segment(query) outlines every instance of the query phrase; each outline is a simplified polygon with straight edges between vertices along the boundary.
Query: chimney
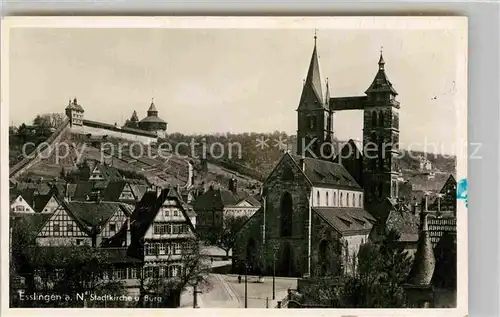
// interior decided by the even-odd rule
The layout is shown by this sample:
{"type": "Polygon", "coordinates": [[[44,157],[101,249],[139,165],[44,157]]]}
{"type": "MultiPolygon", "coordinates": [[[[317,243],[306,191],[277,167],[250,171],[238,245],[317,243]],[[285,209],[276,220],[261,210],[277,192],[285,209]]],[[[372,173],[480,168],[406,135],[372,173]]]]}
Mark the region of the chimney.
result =
{"type": "Polygon", "coordinates": [[[299,161],[299,165],[302,171],[305,172],[305,157],[301,157],[299,161]]]}
{"type": "Polygon", "coordinates": [[[127,220],[127,225],[126,242],[126,246],[130,246],[131,244],[131,228],[130,219],[127,220]]]}
{"type": "Polygon", "coordinates": [[[64,196],[63,197],[67,199],[69,202],[70,200],[69,185],[69,183],[66,183],[64,196]]]}
{"type": "Polygon", "coordinates": [[[233,193],[237,193],[237,180],[233,177],[229,180],[229,184],[228,188],[230,192],[231,191],[233,193]]]}

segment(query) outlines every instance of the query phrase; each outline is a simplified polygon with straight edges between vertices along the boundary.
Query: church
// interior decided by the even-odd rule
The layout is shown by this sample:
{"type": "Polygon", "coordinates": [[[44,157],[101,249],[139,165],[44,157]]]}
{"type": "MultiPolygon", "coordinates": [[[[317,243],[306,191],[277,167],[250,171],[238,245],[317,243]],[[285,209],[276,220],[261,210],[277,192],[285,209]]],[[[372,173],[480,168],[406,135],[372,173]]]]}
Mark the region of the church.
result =
{"type": "MultiPolygon", "coordinates": [[[[263,184],[262,206],[245,224],[239,232],[233,250],[233,269],[242,273],[245,267],[253,274],[266,274],[275,270],[278,276],[312,276],[353,272],[356,268],[358,251],[361,245],[371,238],[372,230],[377,223],[383,222],[392,211],[398,208],[399,157],[399,115],[400,103],[396,99],[398,94],[386,74],[384,58],[381,51],[373,81],[362,95],[331,98],[328,83],[323,93],[315,35],[312,55],[297,110],[297,153],[285,153],[263,184]],[[345,110],[363,110],[363,150],[359,149],[351,139],[335,156],[334,116],[336,112],[345,110]],[[348,149],[351,155],[344,155],[348,149]]],[[[418,224],[418,220],[411,218],[408,222],[418,224]]]]}

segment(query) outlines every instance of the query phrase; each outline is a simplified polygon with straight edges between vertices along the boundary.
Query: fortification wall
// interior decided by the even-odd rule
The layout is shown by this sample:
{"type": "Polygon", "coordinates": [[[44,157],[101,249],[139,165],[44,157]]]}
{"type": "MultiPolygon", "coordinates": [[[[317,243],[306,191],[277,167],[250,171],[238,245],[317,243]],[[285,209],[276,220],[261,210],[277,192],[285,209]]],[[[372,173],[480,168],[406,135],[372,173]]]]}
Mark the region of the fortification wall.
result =
{"type": "Polygon", "coordinates": [[[125,132],[118,129],[114,130],[89,126],[85,124],[81,126],[75,126],[71,127],[71,131],[75,133],[84,134],[90,134],[93,136],[102,136],[106,135],[110,137],[125,139],[130,141],[143,143],[146,144],[157,142],[157,138],[156,137],[134,134],[125,132]]]}
{"type": "Polygon", "coordinates": [[[42,159],[48,157],[52,151],[59,143],[63,135],[65,135],[69,130],[69,118],[66,118],[63,122],[45,142],[39,145],[38,149],[9,169],[9,176],[12,180],[16,178],[42,159]],[[44,148],[43,144],[47,144],[44,148]]]}

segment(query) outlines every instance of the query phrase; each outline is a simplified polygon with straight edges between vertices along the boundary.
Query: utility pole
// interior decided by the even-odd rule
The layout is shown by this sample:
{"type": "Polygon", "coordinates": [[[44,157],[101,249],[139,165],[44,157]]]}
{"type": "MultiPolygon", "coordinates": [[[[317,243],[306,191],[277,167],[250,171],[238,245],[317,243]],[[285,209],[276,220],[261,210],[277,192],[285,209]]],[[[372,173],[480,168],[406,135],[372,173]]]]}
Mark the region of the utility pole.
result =
{"type": "Polygon", "coordinates": [[[272,294],[272,299],[275,300],[275,277],[276,273],[275,272],[276,256],[276,250],[273,255],[273,277],[272,294]]]}
{"type": "Polygon", "coordinates": [[[248,307],[247,298],[247,276],[248,266],[246,260],[245,263],[245,296],[244,305],[245,307],[243,308],[247,308],[248,307]]]}
{"type": "Polygon", "coordinates": [[[193,308],[199,308],[198,304],[198,300],[197,295],[203,293],[197,289],[197,285],[196,283],[193,287],[193,308]]]}

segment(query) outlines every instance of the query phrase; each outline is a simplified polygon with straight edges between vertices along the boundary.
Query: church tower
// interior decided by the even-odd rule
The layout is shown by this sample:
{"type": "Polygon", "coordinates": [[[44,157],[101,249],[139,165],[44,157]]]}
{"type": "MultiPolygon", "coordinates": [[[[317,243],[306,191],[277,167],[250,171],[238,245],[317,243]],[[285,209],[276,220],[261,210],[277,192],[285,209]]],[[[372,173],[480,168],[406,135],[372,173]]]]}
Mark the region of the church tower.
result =
{"type": "MultiPolygon", "coordinates": [[[[308,70],[307,76],[304,82],[302,93],[297,111],[298,115],[297,148],[297,155],[310,157],[331,159],[328,155],[330,146],[322,146],[325,142],[330,140],[332,132],[331,119],[331,115],[328,104],[328,100],[324,101],[324,96],[322,92],[322,86],[316,42],[317,38],[315,34],[314,39],[314,47],[308,70]]],[[[327,90],[326,99],[329,99],[329,93],[327,90]]]]}
{"type": "Polygon", "coordinates": [[[366,91],[367,98],[364,109],[364,117],[363,140],[364,151],[363,166],[363,178],[365,190],[365,207],[376,205],[386,198],[394,198],[398,197],[398,186],[399,166],[398,162],[399,152],[399,114],[400,104],[396,99],[397,93],[388,78],[385,72],[385,62],[381,51],[378,66],[378,71],[372,83],[366,91]]]}

